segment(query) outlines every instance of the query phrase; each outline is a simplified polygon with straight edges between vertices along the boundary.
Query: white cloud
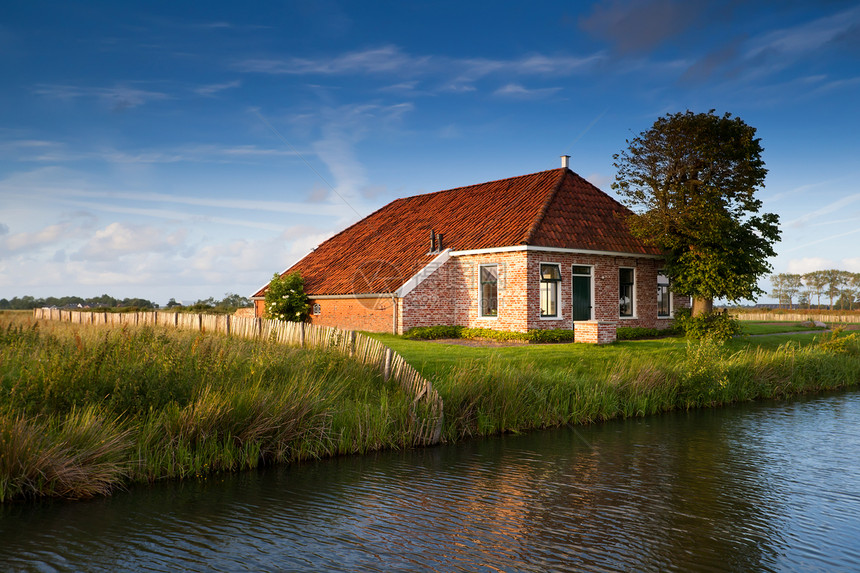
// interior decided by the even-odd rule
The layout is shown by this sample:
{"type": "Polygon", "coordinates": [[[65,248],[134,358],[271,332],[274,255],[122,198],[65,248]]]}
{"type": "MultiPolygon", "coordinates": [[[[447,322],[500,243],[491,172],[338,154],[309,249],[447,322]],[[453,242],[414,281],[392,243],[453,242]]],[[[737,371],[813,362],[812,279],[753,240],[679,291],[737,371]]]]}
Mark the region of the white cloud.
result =
{"type": "Polygon", "coordinates": [[[833,260],[820,257],[810,257],[806,258],[789,260],[787,267],[789,273],[796,274],[803,274],[814,271],[832,268],[834,267],[834,262],[833,260]]]}
{"type": "Polygon", "coordinates": [[[516,83],[510,83],[494,91],[494,95],[502,97],[506,97],[518,99],[539,99],[553,95],[562,89],[560,87],[542,88],[538,88],[530,89],[516,83]]]}
{"type": "Polygon", "coordinates": [[[181,229],[167,235],[163,229],[154,227],[115,222],[102,229],[97,230],[84,246],[70,256],[70,260],[81,261],[100,260],[104,261],[115,260],[128,254],[173,252],[181,249],[187,236],[187,230],[181,229]]]}
{"type": "Polygon", "coordinates": [[[841,260],[842,264],[840,268],[851,272],[860,273],[860,257],[853,258],[846,258],[841,260]]]}
{"type": "Polygon", "coordinates": [[[69,224],[65,223],[61,224],[56,224],[47,226],[37,231],[33,232],[6,233],[0,241],[0,255],[4,254],[8,254],[38,249],[45,245],[54,244],[64,237],[68,237],[69,224]]]}

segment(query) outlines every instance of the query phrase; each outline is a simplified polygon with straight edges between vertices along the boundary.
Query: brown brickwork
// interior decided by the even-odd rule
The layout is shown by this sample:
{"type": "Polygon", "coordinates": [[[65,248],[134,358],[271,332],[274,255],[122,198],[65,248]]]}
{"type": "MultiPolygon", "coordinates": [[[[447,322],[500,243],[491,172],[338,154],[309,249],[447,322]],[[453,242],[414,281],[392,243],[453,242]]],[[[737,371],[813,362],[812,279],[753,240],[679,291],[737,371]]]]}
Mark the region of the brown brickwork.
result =
{"type": "Polygon", "coordinates": [[[394,302],[391,297],[369,298],[358,298],[346,296],[338,299],[310,299],[311,305],[318,304],[321,312],[317,315],[312,313],[309,320],[310,324],[333,327],[345,330],[356,330],[372,332],[392,332],[394,327],[394,302]]]}
{"type": "MultiPolygon", "coordinates": [[[[400,323],[402,331],[414,327],[446,324],[524,332],[533,329],[573,328],[571,266],[589,266],[592,270],[593,326],[582,324],[583,336],[602,344],[608,336],[615,340],[615,328],[623,326],[666,328],[672,324],[671,318],[657,317],[656,287],[658,270],[663,266],[659,259],[563,253],[530,250],[513,252],[458,256],[452,258],[404,298],[400,323]],[[539,271],[541,263],[556,263],[560,265],[562,278],[560,288],[559,319],[540,317],[540,286],[539,271]],[[485,264],[497,264],[499,271],[498,296],[498,316],[494,318],[480,317],[479,267],[485,264]],[[621,267],[634,269],[634,316],[626,319],[619,316],[619,271],[621,267]]],[[[689,298],[673,296],[673,308],[689,306],[689,298]]]]}

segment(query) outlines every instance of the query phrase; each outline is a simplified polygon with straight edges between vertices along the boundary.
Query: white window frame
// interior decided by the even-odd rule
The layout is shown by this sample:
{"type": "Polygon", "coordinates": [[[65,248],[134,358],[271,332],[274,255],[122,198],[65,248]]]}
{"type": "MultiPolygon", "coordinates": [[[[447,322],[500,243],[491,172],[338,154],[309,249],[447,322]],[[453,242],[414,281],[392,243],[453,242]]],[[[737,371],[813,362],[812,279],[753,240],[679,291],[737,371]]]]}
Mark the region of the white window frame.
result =
{"type": "Polygon", "coordinates": [[[484,264],[479,264],[478,268],[477,285],[479,309],[478,310],[478,317],[483,320],[497,320],[500,313],[499,301],[500,265],[497,263],[486,263],[484,264]],[[485,267],[496,267],[496,315],[486,315],[483,313],[484,305],[482,276],[482,269],[485,267]]]}
{"type": "MultiPolygon", "coordinates": [[[[671,288],[671,280],[669,279],[667,287],[667,292],[669,299],[669,311],[668,315],[659,315],[659,305],[658,308],[657,318],[661,320],[666,320],[674,318],[674,305],[673,294],[671,288]]],[[[661,275],[668,277],[665,273],[665,269],[658,269],[657,274],[658,278],[661,275]]],[[[659,287],[659,281],[658,284],[659,287]]]]}
{"type": "MultiPolygon", "coordinates": [[[[572,278],[574,274],[573,271],[573,267],[588,267],[590,270],[590,298],[589,302],[590,308],[590,316],[589,320],[595,320],[595,265],[589,264],[573,263],[570,270],[571,282],[571,290],[570,288],[571,296],[571,317],[573,314],[573,289],[572,278]]],[[[586,275],[578,274],[575,276],[584,276],[586,275]]]]}
{"type": "Polygon", "coordinates": [[[632,313],[628,316],[621,315],[620,310],[620,301],[619,299],[618,315],[620,320],[630,320],[637,319],[638,305],[636,302],[637,296],[637,290],[638,282],[636,274],[636,268],[634,267],[619,266],[617,273],[618,281],[617,285],[619,298],[620,296],[620,285],[621,287],[620,274],[621,270],[631,270],[633,275],[633,282],[631,290],[631,299],[632,313]]]}
{"type": "Polygon", "coordinates": [[[561,296],[563,276],[560,263],[548,262],[539,262],[538,267],[539,299],[538,310],[540,320],[563,320],[563,316],[561,300],[561,296]],[[543,281],[540,268],[544,265],[551,265],[556,267],[558,271],[560,279],[557,281],[552,281],[555,286],[555,300],[556,314],[552,315],[542,315],[541,310],[543,281]]]}

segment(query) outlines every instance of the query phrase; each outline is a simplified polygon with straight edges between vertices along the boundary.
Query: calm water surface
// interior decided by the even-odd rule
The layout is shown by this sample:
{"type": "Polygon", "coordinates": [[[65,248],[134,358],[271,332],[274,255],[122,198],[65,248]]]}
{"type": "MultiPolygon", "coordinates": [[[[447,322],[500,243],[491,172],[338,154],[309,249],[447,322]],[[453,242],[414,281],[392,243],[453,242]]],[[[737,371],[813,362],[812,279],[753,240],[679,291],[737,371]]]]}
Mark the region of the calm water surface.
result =
{"type": "Polygon", "coordinates": [[[194,482],[143,487],[92,502],[21,504],[0,508],[0,570],[65,571],[518,571],[617,570],[860,571],[860,391],[786,402],[757,404],[477,441],[450,447],[340,459],[194,482]]]}

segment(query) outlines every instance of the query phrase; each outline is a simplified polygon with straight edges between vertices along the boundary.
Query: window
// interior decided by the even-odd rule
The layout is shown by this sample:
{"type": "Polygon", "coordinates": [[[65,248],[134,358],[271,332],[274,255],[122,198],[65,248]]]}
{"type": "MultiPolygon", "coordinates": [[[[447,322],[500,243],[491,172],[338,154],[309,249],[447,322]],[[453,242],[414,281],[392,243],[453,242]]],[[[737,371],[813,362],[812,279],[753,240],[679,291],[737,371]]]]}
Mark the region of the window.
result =
{"type": "Polygon", "coordinates": [[[657,280],[657,295],[658,317],[669,317],[671,314],[671,302],[669,288],[669,280],[662,270],[658,271],[657,280]]]}
{"type": "Polygon", "coordinates": [[[540,264],[540,313],[541,317],[558,317],[558,306],[559,290],[561,278],[560,267],[556,264],[540,264]]]}
{"type": "Polygon", "coordinates": [[[628,268],[621,268],[619,271],[619,285],[620,289],[619,293],[620,317],[634,317],[634,269],[628,268]]]}
{"type": "Polygon", "coordinates": [[[486,317],[496,317],[498,314],[498,265],[481,265],[480,270],[481,306],[481,316],[486,317]]]}
{"type": "Polygon", "coordinates": [[[321,308],[320,304],[316,303],[313,306],[313,314],[316,315],[320,315],[321,313],[321,308]]]}

